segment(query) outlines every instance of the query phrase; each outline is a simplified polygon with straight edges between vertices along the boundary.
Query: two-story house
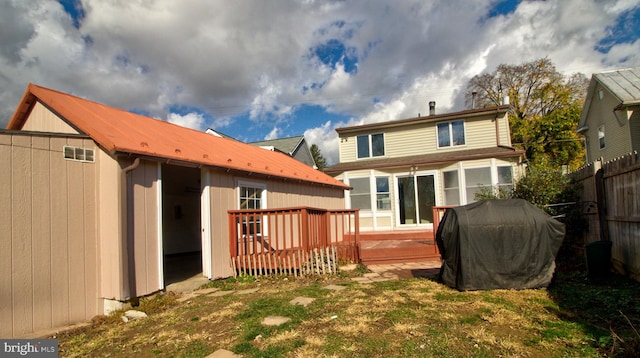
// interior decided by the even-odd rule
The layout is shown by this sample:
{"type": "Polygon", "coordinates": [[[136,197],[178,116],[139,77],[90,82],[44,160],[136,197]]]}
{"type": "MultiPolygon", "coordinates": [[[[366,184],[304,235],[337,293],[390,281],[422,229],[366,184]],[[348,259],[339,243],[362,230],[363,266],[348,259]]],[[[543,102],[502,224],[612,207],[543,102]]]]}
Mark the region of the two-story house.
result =
{"type": "Polygon", "coordinates": [[[500,188],[511,188],[516,178],[523,174],[523,151],[511,147],[508,113],[509,106],[475,109],[436,115],[434,102],[429,115],[420,117],[336,129],[339,135],[339,163],[324,171],[354,188],[346,196],[347,207],[360,209],[360,231],[389,231],[410,230],[430,231],[433,227],[433,206],[456,206],[476,202],[475,194],[485,187],[500,188]]]}
{"type": "Polygon", "coordinates": [[[634,151],[640,152],[640,67],[598,73],[592,76],[577,131],[585,137],[588,163],[601,158],[606,162],[634,151]]]}

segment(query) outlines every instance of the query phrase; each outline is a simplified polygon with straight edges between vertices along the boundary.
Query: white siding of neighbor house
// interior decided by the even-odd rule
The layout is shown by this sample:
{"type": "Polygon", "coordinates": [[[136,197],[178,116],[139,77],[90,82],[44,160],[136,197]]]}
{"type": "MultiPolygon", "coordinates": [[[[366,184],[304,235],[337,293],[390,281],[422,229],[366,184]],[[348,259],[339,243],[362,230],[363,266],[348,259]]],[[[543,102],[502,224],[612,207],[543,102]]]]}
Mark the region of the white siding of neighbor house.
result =
{"type": "Polygon", "coordinates": [[[609,91],[598,84],[595,89],[591,104],[588,111],[586,123],[588,129],[586,133],[589,161],[591,161],[601,158],[607,161],[631,152],[632,150],[630,133],[631,133],[630,125],[626,116],[621,114],[623,122],[621,127],[614,115],[612,110],[620,103],[609,91]],[[599,149],[598,128],[603,125],[605,128],[605,148],[599,149]],[[598,93],[602,90],[604,98],[600,99],[598,93]]]}

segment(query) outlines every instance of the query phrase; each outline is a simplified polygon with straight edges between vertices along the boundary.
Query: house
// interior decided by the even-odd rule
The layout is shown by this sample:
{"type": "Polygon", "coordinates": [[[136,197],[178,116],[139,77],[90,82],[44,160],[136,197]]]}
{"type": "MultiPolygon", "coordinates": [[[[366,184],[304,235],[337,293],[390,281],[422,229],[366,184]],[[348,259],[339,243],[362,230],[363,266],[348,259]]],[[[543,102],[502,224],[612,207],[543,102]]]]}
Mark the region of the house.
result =
{"type": "Polygon", "coordinates": [[[577,132],[583,135],[586,141],[587,163],[600,159],[606,162],[634,151],[640,152],[640,67],[598,73],[592,76],[578,126],[577,132]]]}
{"type": "Polygon", "coordinates": [[[267,149],[280,151],[287,154],[300,161],[312,167],[317,168],[315,161],[304,136],[295,136],[291,137],[247,143],[249,144],[267,149]]]}
{"type": "Polygon", "coordinates": [[[516,178],[523,174],[523,151],[512,148],[511,144],[508,117],[508,106],[475,109],[443,114],[435,114],[435,102],[430,102],[430,115],[392,121],[340,128],[336,129],[339,135],[339,163],[324,171],[354,188],[346,196],[347,207],[360,209],[360,229],[364,237],[365,231],[385,233],[387,237],[408,231],[427,232],[433,237],[434,207],[464,205],[475,201],[475,194],[484,188],[511,188],[516,178]]]}
{"type": "Polygon", "coordinates": [[[35,85],[29,84],[5,131],[0,131],[0,160],[4,167],[0,174],[0,242],[0,337],[18,337],[32,332],[86,320],[122,306],[122,302],[150,294],[165,288],[172,269],[167,263],[173,256],[191,254],[203,276],[210,278],[231,276],[228,210],[303,206],[344,209],[344,193],[347,185],[286,155],[136,114],[35,85]]]}

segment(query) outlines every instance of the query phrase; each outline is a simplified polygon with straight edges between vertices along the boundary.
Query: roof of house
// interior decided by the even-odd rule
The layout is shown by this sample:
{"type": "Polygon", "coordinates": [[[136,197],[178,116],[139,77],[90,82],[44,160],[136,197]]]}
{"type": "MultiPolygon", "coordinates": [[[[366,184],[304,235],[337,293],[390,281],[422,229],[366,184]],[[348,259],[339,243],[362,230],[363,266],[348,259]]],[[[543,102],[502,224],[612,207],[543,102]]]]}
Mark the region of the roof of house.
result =
{"type": "Polygon", "coordinates": [[[622,69],[593,74],[589,86],[586,99],[583,108],[579,124],[579,128],[584,128],[586,117],[593,99],[596,95],[595,91],[597,82],[609,91],[619,102],[618,106],[614,109],[621,109],[630,106],[640,105],[640,67],[622,69]]]}
{"type": "Polygon", "coordinates": [[[10,120],[7,129],[12,130],[21,130],[37,100],[43,104],[80,132],[89,136],[105,150],[113,155],[125,153],[168,160],[172,160],[228,169],[248,173],[256,173],[269,176],[343,188],[349,188],[345,184],[288,156],[246,144],[238,141],[220,137],[112,107],[33,84],[29,84],[14,114],[10,120]]]}
{"type": "Polygon", "coordinates": [[[251,145],[262,147],[267,146],[271,146],[281,151],[292,155],[305,139],[303,135],[291,137],[253,142],[247,143],[251,145]]]}
{"type": "Polygon", "coordinates": [[[454,118],[480,116],[492,113],[500,114],[504,114],[510,109],[509,105],[503,105],[501,106],[497,106],[477,109],[473,109],[447,113],[430,115],[398,120],[374,123],[347,127],[337,128],[335,129],[339,134],[342,133],[358,131],[370,129],[377,129],[394,127],[422,123],[428,123],[449,120],[454,118]]]}
{"type": "Polygon", "coordinates": [[[524,154],[526,151],[503,146],[494,147],[456,151],[441,152],[393,158],[385,158],[361,160],[353,162],[340,163],[325,169],[325,172],[331,174],[338,174],[342,172],[356,170],[385,168],[402,167],[406,167],[416,165],[421,165],[453,163],[463,160],[468,160],[505,157],[518,157],[524,154]]]}

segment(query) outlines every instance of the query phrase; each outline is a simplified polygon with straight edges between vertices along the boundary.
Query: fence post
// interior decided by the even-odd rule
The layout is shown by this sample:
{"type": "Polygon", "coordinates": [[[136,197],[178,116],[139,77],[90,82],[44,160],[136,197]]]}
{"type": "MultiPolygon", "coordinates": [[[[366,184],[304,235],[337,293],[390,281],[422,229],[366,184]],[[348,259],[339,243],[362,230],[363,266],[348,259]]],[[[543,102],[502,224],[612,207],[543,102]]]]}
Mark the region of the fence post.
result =
{"type": "Polygon", "coordinates": [[[236,221],[237,218],[235,214],[231,212],[228,212],[229,230],[229,243],[230,253],[231,257],[235,257],[238,255],[237,244],[238,242],[237,235],[238,237],[236,221]]]}
{"type": "Polygon", "coordinates": [[[606,217],[607,213],[605,184],[604,181],[602,165],[601,161],[595,161],[594,164],[595,175],[594,175],[596,194],[596,201],[598,213],[598,217],[600,229],[600,240],[605,241],[609,240],[608,230],[606,217]]]}

